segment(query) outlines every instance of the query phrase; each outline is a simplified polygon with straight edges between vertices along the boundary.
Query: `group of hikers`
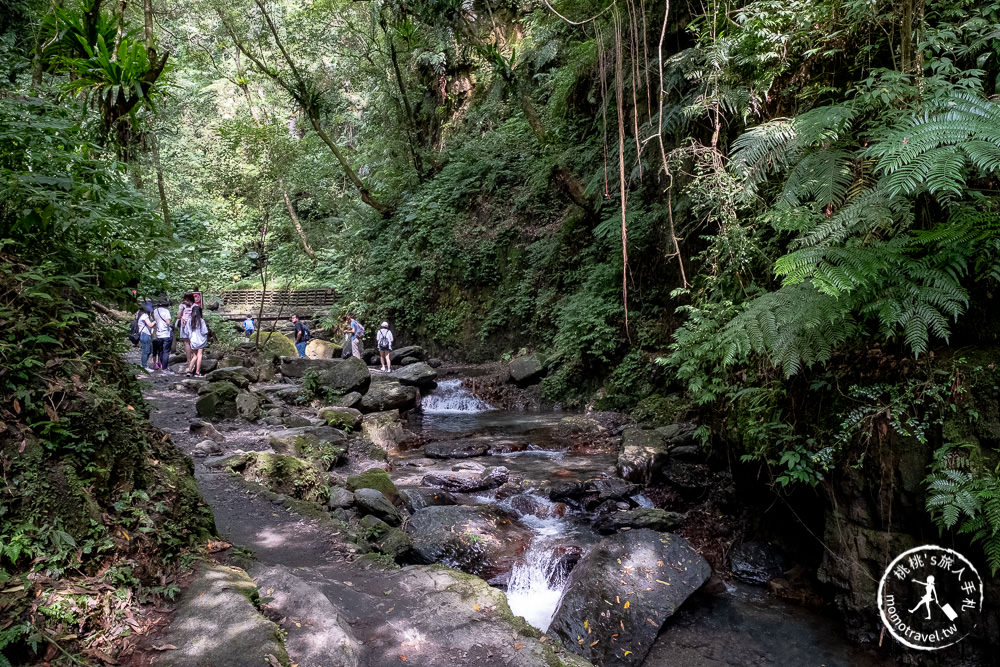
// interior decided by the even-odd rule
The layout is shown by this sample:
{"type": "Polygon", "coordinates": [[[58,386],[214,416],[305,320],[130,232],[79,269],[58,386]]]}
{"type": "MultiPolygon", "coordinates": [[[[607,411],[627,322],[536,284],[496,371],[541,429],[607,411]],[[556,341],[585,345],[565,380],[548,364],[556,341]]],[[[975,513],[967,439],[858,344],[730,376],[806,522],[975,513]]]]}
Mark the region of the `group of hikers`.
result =
{"type": "MultiPolygon", "coordinates": [[[[186,376],[202,377],[203,350],[208,344],[210,330],[203,316],[202,307],[196,303],[192,292],[184,295],[175,317],[171,314],[169,300],[163,296],[155,302],[146,299],[135,315],[129,337],[141,350],[141,365],[145,373],[159,372],[170,373],[168,366],[175,334],[178,341],[183,341],[185,346],[186,376]]],[[[362,360],[365,329],[352,314],[348,314],[341,327],[344,338],[342,357],[354,356],[362,360]]],[[[376,337],[381,372],[392,372],[390,354],[395,339],[388,322],[383,321],[376,337]]],[[[305,357],[307,344],[311,338],[309,329],[303,318],[296,314],[290,318],[294,328],[293,340],[299,357],[305,357]]],[[[257,328],[256,320],[248,313],[242,323],[244,335],[248,341],[257,328]]]]}
{"type": "MultiPolygon", "coordinates": [[[[363,338],[365,334],[365,329],[352,314],[348,314],[343,324],[344,341],[342,351],[342,358],[352,356],[362,359],[363,345],[363,338]]],[[[376,344],[378,349],[380,361],[380,371],[385,372],[391,372],[391,363],[390,354],[394,341],[394,337],[387,322],[383,321],[376,336],[376,344]]],[[[308,327],[299,315],[293,315],[290,320],[294,325],[294,343],[300,358],[305,358],[307,344],[310,339],[310,333],[308,327]]]]}
{"type": "Polygon", "coordinates": [[[196,304],[193,294],[184,295],[175,317],[172,316],[167,298],[162,296],[155,304],[152,300],[146,300],[136,314],[134,319],[130,338],[141,347],[140,363],[145,372],[161,371],[168,373],[169,358],[172,351],[175,332],[179,341],[184,341],[186,362],[186,376],[200,376],[204,349],[208,342],[210,331],[203,315],[201,306],[196,304]],[[149,367],[150,357],[153,361],[153,366],[149,367]]]}

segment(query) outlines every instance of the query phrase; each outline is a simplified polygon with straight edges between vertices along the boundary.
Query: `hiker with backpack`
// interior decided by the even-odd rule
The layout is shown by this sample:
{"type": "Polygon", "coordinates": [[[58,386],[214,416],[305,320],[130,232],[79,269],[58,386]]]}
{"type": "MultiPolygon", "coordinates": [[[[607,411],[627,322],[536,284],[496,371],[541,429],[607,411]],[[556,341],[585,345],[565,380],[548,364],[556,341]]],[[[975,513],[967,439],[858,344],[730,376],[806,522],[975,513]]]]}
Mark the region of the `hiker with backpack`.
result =
{"type": "Polygon", "coordinates": [[[193,374],[197,377],[202,377],[201,368],[203,357],[203,351],[207,344],[210,331],[202,315],[202,311],[201,307],[194,305],[191,310],[189,325],[189,340],[191,351],[191,357],[188,362],[186,375],[189,377],[193,374]]]}
{"type": "Polygon", "coordinates": [[[173,328],[168,298],[163,297],[158,302],[152,313],[152,317],[155,325],[153,343],[154,369],[167,371],[172,344],[173,328]]]}
{"type": "Polygon", "coordinates": [[[391,372],[391,364],[390,355],[394,338],[387,321],[383,321],[379,330],[376,335],[378,349],[381,365],[382,372],[391,372]]]}
{"type": "Polygon", "coordinates": [[[152,340],[155,324],[151,316],[153,309],[152,301],[147,300],[137,312],[130,327],[129,340],[135,345],[140,345],[141,353],[141,366],[144,371],[148,371],[147,366],[152,350],[152,340]]]}
{"type": "Polygon", "coordinates": [[[365,328],[356,320],[352,314],[348,314],[349,329],[345,329],[345,334],[350,334],[350,339],[352,355],[360,359],[362,358],[362,339],[365,333],[365,328]]]}
{"type": "Polygon", "coordinates": [[[310,334],[307,325],[302,321],[298,314],[291,316],[291,321],[295,327],[294,342],[299,358],[305,358],[306,345],[310,339],[310,334]]]}

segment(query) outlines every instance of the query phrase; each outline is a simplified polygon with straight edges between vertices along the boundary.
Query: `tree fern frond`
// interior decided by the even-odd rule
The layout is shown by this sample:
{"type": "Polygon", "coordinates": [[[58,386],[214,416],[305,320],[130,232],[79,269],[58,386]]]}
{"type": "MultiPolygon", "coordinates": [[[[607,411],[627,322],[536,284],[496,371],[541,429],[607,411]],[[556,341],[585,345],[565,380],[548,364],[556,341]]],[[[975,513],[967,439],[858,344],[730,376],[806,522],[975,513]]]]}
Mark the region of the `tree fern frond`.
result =
{"type": "Polygon", "coordinates": [[[933,194],[962,196],[964,189],[964,175],[969,164],[982,173],[993,173],[1000,169],[1000,104],[965,93],[959,93],[943,100],[934,109],[915,116],[891,129],[869,147],[868,154],[877,159],[876,171],[884,177],[884,186],[890,194],[910,195],[925,190],[933,194]]]}
{"type": "Polygon", "coordinates": [[[851,167],[852,155],[847,151],[830,148],[822,148],[808,153],[791,168],[778,201],[779,206],[796,207],[807,201],[812,200],[822,207],[840,204],[845,198],[854,179],[851,167]]]}

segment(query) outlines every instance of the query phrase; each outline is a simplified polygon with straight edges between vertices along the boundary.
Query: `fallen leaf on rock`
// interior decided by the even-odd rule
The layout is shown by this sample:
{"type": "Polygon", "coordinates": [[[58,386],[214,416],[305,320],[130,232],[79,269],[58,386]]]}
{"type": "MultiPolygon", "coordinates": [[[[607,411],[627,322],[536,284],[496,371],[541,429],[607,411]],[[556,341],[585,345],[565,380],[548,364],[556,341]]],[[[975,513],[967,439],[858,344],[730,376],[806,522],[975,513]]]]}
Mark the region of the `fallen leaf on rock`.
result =
{"type": "Polygon", "coordinates": [[[401,654],[400,653],[399,657],[402,661],[406,662],[407,660],[406,656],[401,654]]]}
{"type": "Polygon", "coordinates": [[[222,551],[226,549],[231,548],[232,545],[230,543],[223,541],[217,541],[209,540],[206,544],[206,551],[209,553],[216,553],[222,551]]]}
{"type": "Polygon", "coordinates": [[[519,644],[514,647],[516,649],[514,650],[519,650],[523,648],[524,646],[524,644],[519,644]]]}
{"type": "Polygon", "coordinates": [[[275,656],[271,654],[267,654],[267,659],[271,667],[281,667],[280,663],[275,656]]]}
{"type": "Polygon", "coordinates": [[[152,648],[157,651],[175,650],[178,648],[171,644],[163,644],[161,645],[153,645],[152,648]]]}

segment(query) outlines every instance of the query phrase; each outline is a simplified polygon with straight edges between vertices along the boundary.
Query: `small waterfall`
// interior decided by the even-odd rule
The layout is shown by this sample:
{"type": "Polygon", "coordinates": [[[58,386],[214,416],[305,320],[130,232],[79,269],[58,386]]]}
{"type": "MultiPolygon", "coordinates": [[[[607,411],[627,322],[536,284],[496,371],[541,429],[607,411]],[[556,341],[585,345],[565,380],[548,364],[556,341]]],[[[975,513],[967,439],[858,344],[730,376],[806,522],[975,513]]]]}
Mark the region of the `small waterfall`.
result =
{"type": "Polygon", "coordinates": [[[442,380],[431,393],[423,397],[421,404],[422,412],[426,414],[473,414],[496,410],[493,406],[477,398],[467,389],[462,384],[460,379],[442,380]]]}
{"type": "Polygon", "coordinates": [[[524,562],[515,566],[511,573],[506,594],[511,611],[516,615],[523,616],[530,625],[544,632],[551,622],[567,580],[568,574],[566,570],[564,559],[559,557],[551,542],[540,535],[533,542],[524,556],[524,562]]]}
{"type": "Polygon", "coordinates": [[[512,569],[506,593],[513,614],[523,616],[530,625],[544,632],[550,624],[568,578],[569,570],[565,546],[568,533],[572,532],[566,521],[555,512],[557,505],[544,496],[532,493],[512,497],[500,503],[500,506],[517,513],[521,521],[536,534],[521,563],[512,569]]]}

